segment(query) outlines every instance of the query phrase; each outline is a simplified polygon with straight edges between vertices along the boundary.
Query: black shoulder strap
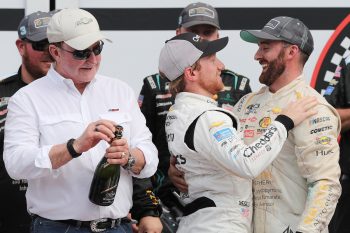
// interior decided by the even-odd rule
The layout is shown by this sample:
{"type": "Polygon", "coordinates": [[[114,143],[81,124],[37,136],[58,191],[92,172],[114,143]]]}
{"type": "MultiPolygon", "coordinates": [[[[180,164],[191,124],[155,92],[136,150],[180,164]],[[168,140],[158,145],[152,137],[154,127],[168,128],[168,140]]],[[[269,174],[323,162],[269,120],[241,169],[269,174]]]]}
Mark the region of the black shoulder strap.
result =
{"type": "MultiPolygon", "coordinates": [[[[185,137],[185,144],[192,150],[196,151],[195,147],[194,146],[194,132],[196,124],[200,116],[204,114],[206,112],[204,112],[198,116],[190,125],[186,132],[185,137]]],[[[237,129],[237,122],[236,120],[232,115],[227,113],[227,112],[219,110],[208,110],[211,111],[218,111],[228,115],[231,118],[233,125],[234,128],[237,129]]]]}

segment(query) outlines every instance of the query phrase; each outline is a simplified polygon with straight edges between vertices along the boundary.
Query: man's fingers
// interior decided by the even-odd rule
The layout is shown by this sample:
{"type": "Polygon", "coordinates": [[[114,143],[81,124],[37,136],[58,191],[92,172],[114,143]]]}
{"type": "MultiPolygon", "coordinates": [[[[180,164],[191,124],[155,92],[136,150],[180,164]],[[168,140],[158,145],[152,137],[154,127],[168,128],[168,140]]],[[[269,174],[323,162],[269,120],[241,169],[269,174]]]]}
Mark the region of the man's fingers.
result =
{"type": "Polygon", "coordinates": [[[315,98],[314,100],[310,100],[309,102],[305,103],[305,105],[304,105],[307,111],[308,110],[309,110],[315,107],[316,105],[317,107],[318,102],[315,98]]]}

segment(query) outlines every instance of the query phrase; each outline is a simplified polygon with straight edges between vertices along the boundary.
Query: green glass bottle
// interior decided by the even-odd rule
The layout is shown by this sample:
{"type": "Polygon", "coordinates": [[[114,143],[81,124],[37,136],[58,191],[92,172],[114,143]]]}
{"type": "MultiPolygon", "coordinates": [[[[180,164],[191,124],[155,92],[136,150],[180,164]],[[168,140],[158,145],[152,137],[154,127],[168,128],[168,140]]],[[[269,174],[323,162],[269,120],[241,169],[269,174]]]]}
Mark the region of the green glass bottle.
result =
{"type": "MultiPolygon", "coordinates": [[[[97,205],[103,206],[107,206],[111,205],[114,201],[115,196],[119,181],[120,175],[120,164],[108,164],[107,159],[104,155],[98,164],[94,173],[94,176],[90,187],[89,198],[91,202],[97,205]]],[[[112,140],[119,139],[122,137],[123,130],[122,126],[116,125],[115,138],[112,140]]]]}

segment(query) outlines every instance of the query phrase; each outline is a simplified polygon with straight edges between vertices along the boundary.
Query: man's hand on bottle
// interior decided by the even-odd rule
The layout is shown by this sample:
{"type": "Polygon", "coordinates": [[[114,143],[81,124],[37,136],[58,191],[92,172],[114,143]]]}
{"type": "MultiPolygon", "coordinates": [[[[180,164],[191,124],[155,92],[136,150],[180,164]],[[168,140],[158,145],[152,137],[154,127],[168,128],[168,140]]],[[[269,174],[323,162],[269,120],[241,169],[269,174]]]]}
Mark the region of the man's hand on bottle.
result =
{"type": "Polygon", "coordinates": [[[85,130],[82,135],[75,140],[74,144],[74,148],[78,153],[82,153],[87,151],[95,146],[102,140],[109,142],[116,136],[114,135],[115,129],[115,122],[107,120],[98,120],[98,121],[90,123],[85,130]]]}
{"type": "Polygon", "coordinates": [[[120,138],[122,139],[117,139],[113,140],[110,144],[110,147],[106,149],[106,155],[108,163],[113,164],[119,164],[122,166],[126,165],[130,156],[128,143],[126,139],[124,138],[120,138]]]}

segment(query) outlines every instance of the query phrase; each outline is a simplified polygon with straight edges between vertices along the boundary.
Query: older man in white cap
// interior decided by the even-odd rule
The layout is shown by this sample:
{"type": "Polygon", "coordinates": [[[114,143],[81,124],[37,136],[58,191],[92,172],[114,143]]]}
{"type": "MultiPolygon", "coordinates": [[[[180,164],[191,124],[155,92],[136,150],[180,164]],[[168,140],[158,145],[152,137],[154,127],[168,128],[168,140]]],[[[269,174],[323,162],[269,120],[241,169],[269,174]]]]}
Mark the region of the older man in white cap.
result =
{"type": "Polygon", "coordinates": [[[145,124],[145,120],[138,107],[132,89],[121,81],[97,74],[100,63],[104,37],[94,16],[85,10],[77,9],[64,9],[54,15],[48,26],[47,35],[50,43],[49,51],[54,61],[47,75],[18,91],[9,102],[7,119],[5,130],[4,162],[11,178],[28,180],[27,200],[28,210],[33,216],[32,226],[35,232],[131,232],[131,223],[126,217],[132,205],[132,177],[150,177],[155,172],[158,162],[156,149],[151,140],[151,134],[145,124]],[[102,156],[107,156],[109,164],[118,164],[122,166],[119,184],[114,201],[110,206],[99,206],[90,202],[88,198],[90,185],[96,166],[102,156]],[[122,139],[113,140],[116,124],[122,125],[124,130],[122,139]]]}

